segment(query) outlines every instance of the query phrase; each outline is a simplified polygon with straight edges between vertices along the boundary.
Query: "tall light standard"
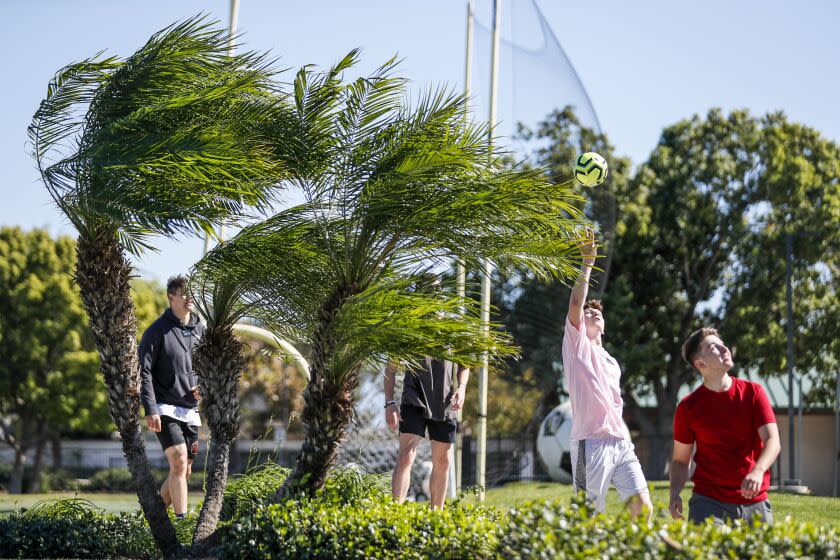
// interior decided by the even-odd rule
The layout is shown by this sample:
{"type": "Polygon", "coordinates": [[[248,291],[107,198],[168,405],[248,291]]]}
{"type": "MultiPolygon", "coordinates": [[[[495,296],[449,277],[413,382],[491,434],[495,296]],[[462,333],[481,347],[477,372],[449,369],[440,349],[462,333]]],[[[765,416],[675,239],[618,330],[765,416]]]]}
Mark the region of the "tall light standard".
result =
{"type": "MultiPolygon", "coordinates": [[[[471,92],[472,73],[471,71],[474,15],[473,8],[473,0],[467,0],[467,18],[464,93],[465,98],[469,99],[471,92]]],[[[457,495],[462,488],[463,446],[463,436],[460,429],[456,435],[453,465],[450,470],[450,481],[451,495],[457,495]]],[[[463,315],[466,311],[465,299],[466,271],[463,263],[459,261],[456,265],[456,290],[457,296],[462,303],[459,312],[463,315]]],[[[460,425],[462,417],[462,410],[458,410],[457,419],[460,425]]],[[[468,108],[465,104],[464,119],[468,119],[468,108]]]]}
{"type": "MultiPolygon", "coordinates": [[[[237,29],[238,22],[239,0],[231,0],[230,7],[229,25],[228,56],[233,56],[235,53],[235,36],[237,29]]],[[[203,254],[207,254],[210,249],[211,238],[210,234],[206,234],[204,242],[203,254]]],[[[223,225],[219,223],[218,230],[218,240],[224,240],[224,232],[223,225]]]]}
{"type": "MultiPolygon", "coordinates": [[[[479,371],[479,402],[477,422],[477,441],[476,484],[479,488],[478,500],[483,501],[485,497],[486,473],[487,400],[488,382],[489,356],[485,353],[482,359],[482,365],[479,371]]],[[[501,0],[494,0],[493,30],[492,37],[491,71],[489,107],[489,119],[488,117],[490,145],[492,148],[492,137],[496,123],[496,101],[498,80],[501,4],[501,0]]],[[[480,312],[484,335],[489,336],[491,263],[486,260],[483,265],[480,312]]]]}
{"type": "Polygon", "coordinates": [[[794,410],[793,406],[794,386],[794,355],[793,332],[793,310],[792,277],[793,234],[788,232],[785,237],[786,279],[787,321],[787,355],[788,377],[788,407],[789,437],[788,441],[789,453],[789,478],[784,485],[800,485],[801,481],[796,478],[796,467],[794,437],[794,410]]]}

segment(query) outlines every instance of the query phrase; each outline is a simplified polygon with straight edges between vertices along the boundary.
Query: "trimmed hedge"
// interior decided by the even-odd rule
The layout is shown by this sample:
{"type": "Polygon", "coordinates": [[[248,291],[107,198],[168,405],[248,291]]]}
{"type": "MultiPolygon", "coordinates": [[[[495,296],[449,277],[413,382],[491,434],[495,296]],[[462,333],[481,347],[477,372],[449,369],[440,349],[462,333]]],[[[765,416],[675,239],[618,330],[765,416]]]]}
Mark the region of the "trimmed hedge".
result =
{"type": "Polygon", "coordinates": [[[312,560],[379,559],[407,559],[452,558],[481,560],[495,558],[497,541],[496,530],[499,515],[496,511],[477,506],[468,506],[457,503],[443,510],[431,510],[428,506],[410,503],[399,505],[389,497],[385,500],[365,498],[348,504],[329,500],[303,500],[258,506],[251,514],[238,519],[223,530],[219,556],[223,559],[262,560],[288,558],[312,560]]]}
{"type": "Polygon", "coordinates": [[[159,554],[141,512],[127,513],[116,515],[104,514],[88,501],[77,499],[63,499],[42,502],[28,509],[23,509],[0,519],[0,558],[101,558],[112,557],[153,558],[159,554]]]}
{"type": "MultiPolygon", "coordinates": [[[[784,519],[771,526],[696,526],[666,519],[664,510],[650,523],[637,523],[625,516],[597,516],[581,497],[568,502],[533,502],[505,511],[453,501],[442,511],[431,511],[426,504],[395,504],[382,477],[359,474],[351,469],[335,469],[324,489],[311,499],[289,500],[278,505],[269,502],[289,470],[268,466],[232,480],[225,494],[224,510],[231,520],[220,523],[221,539],[217,554],[223,559],[397,559],[540,559],[619,558],[629,559],[796,558],[825,559],[840,558],[840,532],[784,519]]],[[[107,515],[86,500],[68,499],[43,502],[0,519],[0,557],[23,558],[99,558],[108,557],[151,558],[159,555],[141,512],[107,515]]],[[[199,511],[194,508],[184,520],[173,520],[180,541],[189,544],[199,511]]]]}
{"type": "Polygon", "coordinates": [[[614,517],[598,515],[580,498],[574,498],[570,504],[546,501],[529,503],[508,512],[506,523],[499,526],[496,531],[499,541],[497,553],[499,558],[510,559],[643,558],[657,559],[684,558],[698,559],[739,558],[761,559],[770,558],[791,558],[832,559],[840,557],[840,534],[829,529],[787,520],[777,520],[773,526],[736,523],[722,527],[713,525],[710,521],[701,526],[666,519],[664,510],[649,523],[636,523],[626,514],[614,517]]]}

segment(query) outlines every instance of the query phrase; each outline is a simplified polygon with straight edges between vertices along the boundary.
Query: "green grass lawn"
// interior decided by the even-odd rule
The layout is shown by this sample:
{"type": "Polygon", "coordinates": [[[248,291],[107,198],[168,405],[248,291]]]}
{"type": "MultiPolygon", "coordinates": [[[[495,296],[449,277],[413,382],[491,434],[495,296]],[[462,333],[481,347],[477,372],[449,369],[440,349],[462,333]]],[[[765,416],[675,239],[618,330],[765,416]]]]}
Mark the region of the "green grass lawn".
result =
{"type": "MultiPolygon", "coordinates": [[[[769,498],[773,507],[774,519],[781,523],[787,515],[796,521],[806,521],[840,530],[840,498],[805,496],[782,493],[771,493],[769,498]]],[[[567,500],[572,496],[573,492],[571,485],[545,482],[516,483],[488,490],[486,494],[486,504],[500,507],[509,507],[526,501],[547,499],[552,500],[558,499],[567,500]]],[[[667,482],[650,482],[652,500],[655,507],[667,514],[669,491],[667,482]]],[[[611,487],[607,501],[607,511],[614,514],[622,510],[623,505],[616,491],[611,487]]],[[[688,486],[682,493],[684,512],[687,512],[691,491],[688,486]]]]}
{"type": "MultiPolygon", "coordinates": [[[[128,493],[93,493],[57,492],[59,493],[12,495],[5,493],[0,493],[0,515],[6,514],[23,507],[30,507],[41,501],[58,498],[78,498],[90,501],[97,507],[111,513],[134,511],[141,509],[136,494],[128,493]]],[[[190,492],[189,497],[189,505],[194,506],[203,499],[203,492],[190,492]]]]}
{"type": "MultiPolygon", "coordinates": [[[[787,515],[797,521],[806,521],[840,530],[840,498],[834,498],[772,493],[770,497],[776,521],[781,523],[787,515]]],[[[140,508],[135,494],[122,493],[62,493],[27,495],[11,495],[0,492],[0,516],[22,507],[29,507],[42,500],[61,497],[70,498],[76,497],[88,500],[100,508],[108,512],[134,511],[140,508]]],[[[503,487],[490,489],[486,494],[486,504],[502,508],[507,508],[526,501],[547,499],[552,500],[558,499],[567,500],[572,496],[572,487],[568,485],[544,482],[510,484],[503,487]]],[[[652,482],[651,485],[653,504],[667,514],[668,482],[652,482]]],[[[615,490],[610,488],[607,502],[609,513],[618,513],[623,506],[615,490]]],[[[194,507],[203,497],[203,493],[191,492],[189,498],[189,504],[194,507]]],[[[684,507],[686,511],[691,488],[686,488],[683,492],[684,507]]],[[[465,501],[474,502],[474,498],[470,496],[465,501]]]]}

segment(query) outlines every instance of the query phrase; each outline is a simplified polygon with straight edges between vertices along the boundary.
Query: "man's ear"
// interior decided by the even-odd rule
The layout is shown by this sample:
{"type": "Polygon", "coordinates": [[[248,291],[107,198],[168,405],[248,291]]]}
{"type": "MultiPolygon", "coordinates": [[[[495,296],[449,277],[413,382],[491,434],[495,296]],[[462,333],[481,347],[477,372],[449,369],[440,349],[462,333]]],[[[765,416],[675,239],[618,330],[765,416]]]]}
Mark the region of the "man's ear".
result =
{"type": "Polygon", "coordinates": [[[701,359],[697,358],[692,362],[693,367],[699,371],[701,371],[704,367],[705,369],[705,364],[701,359]]]}

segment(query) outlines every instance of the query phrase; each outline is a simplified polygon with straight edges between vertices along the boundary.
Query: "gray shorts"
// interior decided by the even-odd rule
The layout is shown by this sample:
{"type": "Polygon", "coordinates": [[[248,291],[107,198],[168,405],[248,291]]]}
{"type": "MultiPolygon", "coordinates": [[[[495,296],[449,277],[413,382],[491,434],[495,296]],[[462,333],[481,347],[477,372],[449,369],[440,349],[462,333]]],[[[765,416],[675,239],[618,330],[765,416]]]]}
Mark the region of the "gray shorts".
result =
{"type": "Polygon", "coordinates": [[[703,523],[707,518],[712,517],[716,525],[723,525],[728,520],[741,520],[749,522],[756,520],[772,525],[773,521],[772,507],[769,500],[748,504],[735,504],[718,501],[707,496],[694,493],[689,502],[689,520],[696,523],[703,523]]]}
{"type": "Polygon", "coordinates": [[[605,502],[610,483],[616,488],[622,500],[626,501],[635,496],[649,490],[639,462],[634,451],[634,446],[630,441],[618,439],[588,439],[586,440],[572,441],[570,451],[574,484],[576,491],[584,490],[598,512],[604,512],[606,507],[605,502]]]}

